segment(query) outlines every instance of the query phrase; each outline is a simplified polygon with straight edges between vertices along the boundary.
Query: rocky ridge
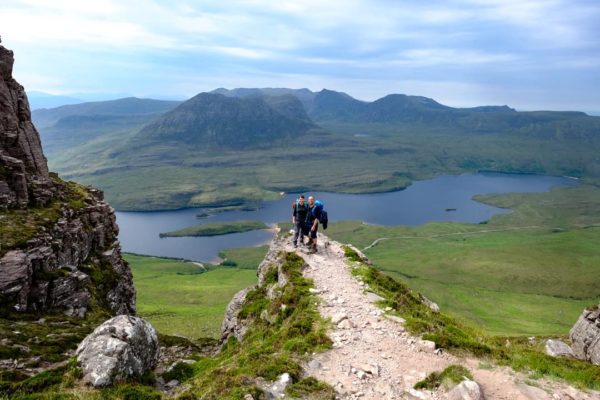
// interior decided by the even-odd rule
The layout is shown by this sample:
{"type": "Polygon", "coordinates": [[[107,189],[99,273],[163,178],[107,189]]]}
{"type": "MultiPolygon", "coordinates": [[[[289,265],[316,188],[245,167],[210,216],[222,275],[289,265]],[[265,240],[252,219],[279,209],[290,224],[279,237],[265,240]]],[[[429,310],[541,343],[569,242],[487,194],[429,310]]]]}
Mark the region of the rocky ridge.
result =
{"type": "MultiPolygon", "coordinates": [[[[278,238],[274,240],[265,259],[258,269],[259,285],[265,285],[265,271],[277,261],[277,254],[294,252],[303,258],[306,264],[302,274],[314,282],[314,287],[309,290],[319,298],[318,309],[323,317],[330,319],[332,326],[328,334],[334,347],[326,352],[313,354],[313,358],[304,365],[304,374],[327,383],[336,390],[336,399],[491,399],[519,400],[540,399],[596,399],[600,393],[582,391],[562,383],[545,380],[536,380],[536,387],[529,385],[528,377],[509,368],[494,365],[490,366],[473,356],[465,357],[455,355],[437,347],[435,343],[413,335],[406,330],[404,319],[394,315],[387,309],[382,309],[377,303],[384,299],[372,292],[368,284],[361,279],[353,276],[352,272],[357,266],[346,257],[344,246],[321,235],[318,253],[307,255],[303,248],[295,249],[283,239],[278,238]],[[450,365],[463,365],[473,374],[473,380],[465,380],[453,388],[433,390],[415,390],[414,385],[432,372],[439,371],[450,365]]],[[[239,293],[230,304],[223,325],[223,341],[231,335],[242,341],[246,328],[245,321],[236,317],[245,302],[246,290],[239,293]]],[[[283,374],[278,381],[262,388],[276,398],[283,393],[280,381],[286,380],[283,374]]],[[[369,262],[363,253],[357,252],[362,263],[369,262]]],[[[426,300],[420,299],[426,306],[431,307],[426,300]]]]}
{"type": "Polygon", "coordinates": [[[13,53],[0,45],[0,191],[0,208],[17,207],[24,207],[30,205],[45,206],[52,197],[52,187],[47,166],[47,161],[42,151],[39,135],[32,122],[28,102],[24,89],[12,76],[14,60],[13,53]]]}
{"type": "Polygon", "coordinates": [[[101,307],[114,314],[135,314],[135,295],[130,269],[120,256],[120,245],[117,239],[118,230],[113,209],[105,202],[101,191],[64,182],[49,172],[38,133],[33,124],[24,88],[12,76],[14,59],[12,51],[0,46],[0,220],[5,226],[0,232],[0,301],[5,312],[12,310],[18,312],[52,310],[64,311],[68,315],[82,317],[86,314],[95,295],[101,307]],[[41,214],[39,219],[29,219],[30,210],[41,214]],[[23,237],[12,238],[24,232],[30,232],[23,237]]]}

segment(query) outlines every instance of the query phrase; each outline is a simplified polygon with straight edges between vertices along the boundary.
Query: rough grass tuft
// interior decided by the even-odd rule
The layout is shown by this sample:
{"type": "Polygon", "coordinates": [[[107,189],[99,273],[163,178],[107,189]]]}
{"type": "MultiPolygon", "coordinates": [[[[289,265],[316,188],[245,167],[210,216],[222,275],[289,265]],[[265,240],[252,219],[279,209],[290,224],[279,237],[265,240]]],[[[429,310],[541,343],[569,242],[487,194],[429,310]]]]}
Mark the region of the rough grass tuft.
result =
{"type": "Polygon", "coordinates": [[[295,398],[307,398],[317,400],[331,400],[335,399],[335,392],[332,387],[323,383],[312,377],[308,377],[290,385],[286,390],[287,394],[295,398]]]}
{"type": "Polygon", "coordinates": [[[362,261],[362,259],[358,253],[353,249],[349,246],[344,245],[346,246],[342,246],[345,255],[350,261],[354,261],[358,262],[362,261]]]}
{"type": "Polygon", "coordinates": [[[428,375],[424,380],[417,382],[414,386],[415,389],[424,389],[433,390],[443,386],[448,389],[464,380],[466,378],[472,380],[473,378],[470,372],[465,367],[457,365],[451,365],[440,372],[434,372],[428,375]]]}

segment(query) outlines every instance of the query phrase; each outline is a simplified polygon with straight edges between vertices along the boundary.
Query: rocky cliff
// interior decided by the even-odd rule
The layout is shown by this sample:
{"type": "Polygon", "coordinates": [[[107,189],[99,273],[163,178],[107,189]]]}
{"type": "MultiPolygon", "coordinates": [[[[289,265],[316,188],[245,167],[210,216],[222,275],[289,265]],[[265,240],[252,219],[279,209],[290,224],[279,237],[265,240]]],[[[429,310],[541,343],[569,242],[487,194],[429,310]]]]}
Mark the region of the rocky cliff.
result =
{"type": "Polygon", "coordinates": [[[12,72],[14,60],[12,52],[0,46],[0,191],[0,207],[25,207],[29,205],[46,205],[52,196],[51,185],[46,159],[43,154],[39,136],[31,121],[31,116],[26,95],[22,86],[12,78],[12,72]]]}
{"type": "Polygon", "coordinates": [[[135,314],[135,296],[130,269],[121,257],[114,211],[103,199],[103,194],[98,190],[63,181],[55,174],[49,173],[38,133],[32,123],[27,97],[23,88],[12,76],[14,59],[12,52],[0,46],[0,313],[5,316],[17,312],[61,311],[71,316],[84,317],[91,308],[111,314],[135,314]]]}

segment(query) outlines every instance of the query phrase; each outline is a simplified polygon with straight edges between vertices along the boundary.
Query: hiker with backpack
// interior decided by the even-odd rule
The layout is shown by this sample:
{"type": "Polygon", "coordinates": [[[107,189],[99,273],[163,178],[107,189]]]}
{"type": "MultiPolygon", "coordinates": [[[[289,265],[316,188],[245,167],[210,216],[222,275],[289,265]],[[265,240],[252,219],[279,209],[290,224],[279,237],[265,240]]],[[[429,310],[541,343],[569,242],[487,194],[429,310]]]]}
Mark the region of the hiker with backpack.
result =
{"type": "MultiPolygon", "coordinates": [[[[319,201],[315,201],[314,196],[309,196],[308,201],[308,206],[306,223],[306,227],[309,231],[308,234],[309,240],[308,244],[310,249],[309,251],[311,254],[317,252],[317,232],[319,224],[322,220],[327,220],[327,214],[323,210],[323,204],[319,201]]],[[[326,221],[323,228],[326,229],[326,221]]]]}
{"type": "Polygon", "coordinates": [[[293,214],[292,218],[294,233],[292,241],[293,245],[296,249],[298,238],[303,245],[303,243],[305,234],[308,236],[308,232],[306,224],[307,219],[308,207],[305,201],[304,195],[300,195],[298,199],[293,203],[293,214]]]}

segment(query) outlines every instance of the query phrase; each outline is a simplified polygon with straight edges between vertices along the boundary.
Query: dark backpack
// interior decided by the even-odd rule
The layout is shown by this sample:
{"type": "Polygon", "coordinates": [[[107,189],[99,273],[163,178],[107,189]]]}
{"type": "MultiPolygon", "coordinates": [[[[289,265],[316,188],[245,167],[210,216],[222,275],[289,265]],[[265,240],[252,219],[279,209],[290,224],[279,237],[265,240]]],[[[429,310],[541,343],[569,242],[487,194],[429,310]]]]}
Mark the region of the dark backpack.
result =
{"type": "Polygon", "coordinates": [[[328,225],[328,216],[327,211],[323,210],[321,212],[321,220],[320,218],[321,226],[322,224],[324,230],[326,230],[328,225]]]}
{"type": "Polygon", "coordinates": [[[328,225],[328,215],[326,211],[324,210],[324,206],[322,202],[320,200],[316,200],[318,201],[315,201],[315,206],[313,210],[313,214],[315,217],[318,216],[319,221],[322,226],[324,230],[326,230],[328,225]]]}

